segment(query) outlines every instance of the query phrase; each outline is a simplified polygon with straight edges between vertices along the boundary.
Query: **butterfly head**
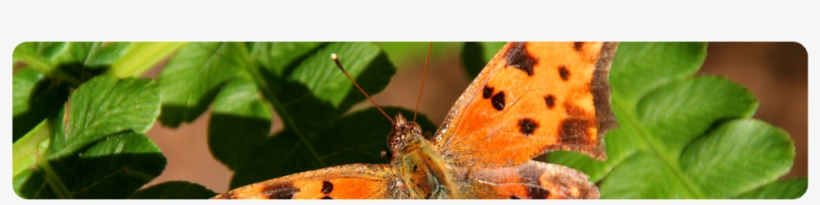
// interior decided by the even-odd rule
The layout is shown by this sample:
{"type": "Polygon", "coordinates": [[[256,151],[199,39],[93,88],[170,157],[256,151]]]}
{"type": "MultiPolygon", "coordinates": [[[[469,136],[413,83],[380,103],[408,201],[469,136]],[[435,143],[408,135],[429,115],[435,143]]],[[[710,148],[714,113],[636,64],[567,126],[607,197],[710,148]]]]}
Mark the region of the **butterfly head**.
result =
{"type": "Polygon", "coordinates": [[[393,125],[391,134],[388,137],[388,146],[393,154],[402,153],[404,148],[410,145],[418,143],[422,137],[421,133],[422,133],[421,127],[415,122],[411,121],[407,121],[401,113],[397,113],[395,120],[395,124],[393,125]]]}

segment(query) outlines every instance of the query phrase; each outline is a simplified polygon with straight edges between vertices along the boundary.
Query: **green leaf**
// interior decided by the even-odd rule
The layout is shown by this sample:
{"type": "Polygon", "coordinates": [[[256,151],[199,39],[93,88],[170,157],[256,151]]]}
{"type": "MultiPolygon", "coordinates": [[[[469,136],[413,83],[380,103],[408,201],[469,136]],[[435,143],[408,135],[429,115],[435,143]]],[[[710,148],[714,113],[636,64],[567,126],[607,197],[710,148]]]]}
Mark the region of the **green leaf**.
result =
{"type": "Polygon", "coordinates": [[[271,127],[271,111],[260,94],[255,84],[251,80],[241,79],[237,79],[228,83],[217,96],[214,101],[212,108],[212,114],[208,128],[208,143],[212,153],[215,157],[230,168],[235,169],[242,164],[246,157],[261,143],[266,140],[271,127]]]}
{"type": "Polygon", "coordinates": [[[86,67],[109,67],[115,61],[121,58],[121,57],[128,49],[132,47],[133,43],[131,42],[96,42],[92,43],[87,55],[82,64],[86,67]]]}
{"type": "Polygon", "coordinates": [[[207,199],[215,196],[218,194],[201,185],[183,181],[168,181],[138,191],[128,198],[131,199],[207,199]]]}
{"type": "Polygon", "coordinates": [[[56,194],[52,190],[46,180],[46,176],[44,172],[40,169],[32,169],[13,176],[12,182],[13,184],[13,188],[18,197],[26,199],[51,199],[58,198],[56,194]]]}
{"type": "MultiPolygon", "coordinates": [[[[354,104],[363,101],[364,97],[340,71],[330,57],[330,53],[337,53],[348,71],[368,94],[375,94],[385,88],[396,69],[384,53],[373,43],[321,43],[301,42],[294,43],[194,43],[183,46],[175,56],[171,58],[165,71],[160,74],[159,81],[163,91],[163,123],[172,125],[195,119],[213,100],[213,109],[209,134],[209,144],[215,157],[237,172],[241,172],[259,164],[274,164],[282,161],[309,164],[305,166],[290,166],[268,173],[280,174],[327,166],[326,160],[314,147],[322,145],[316,143],[337,119],[354,104]],[[284,125],[285,129],[271,138],[266,137],[271,125],[270,108],[275,110],[284,125]],[[264,156],[279,156],[278,162],[254,160],[264,156]],[[286,156],[303,157],[290,159],[286,156]]],[[[328,162],[332,162],[336,157],[330,157],[328,162]]],[[[378,156],[378,151],[370,154],[378,156]]],[[[253,177],[236,174],[240,177],[253,177]]]]}
{"type": "Polygon", "coordinates": [[[253,42],[249,47],[251,56],[258,61],[259,64],[263,66],[268,70],[273,72],[277,76],[281,76],[290,68],[295,66],[295,63],[300,62],[307,56],[328,43],[322,42],[253,42]]]}
{"type": "Polygon", "coordinates": [[[257,157],[260,150],[280,151],[265,146],[270,140],[265,137],[270,128],[270,106],[276,110],[286,129],[273,139],[303,144],[307,152],[302,154],[321,166],[326,165],[313,147],[313,143],[328,126],[354,104],[366,99],[336,67],[330,58],[330,53],[338,53],[347,70],[368,93],[374,94],[384,89],[396,70],[376,45],[368,43],[305,43],[193,43],[183,46],[169,61],[167,66],[158,78],[163,92],[163,110],[160,119],[165,125],[176,126],[183,122],[191,121],[200,115],[213,100],[212,127],[209,131],[209,142],[215,157],[236,171],[245,167],[251,157],[257,157]],[[249,82],[247,76],[254,80],[249,82]]]}
{"type": "Polygon", "coordinates": [[[611,68],[610,75],[610,81],[613,88],[613,101],[616,99],[623,100],[626,105],[635,105],[637,101],[641,100],[643,95],[659,87],[668,82],[685,78],[689,78],[699,70],[706,55],[706,43],[630,43],[626,42],[620,44],[611,68]]]}
{"type": "Polygon", "coordinates": [[[19,51],[18,55],[33,55],[43,61],[49,62],[52,65],[56,65],[70,63],[76,63],[85,64],[86,61],[95,43],[89,42],[27,42],[19,45],[15,52],[19,51]]]}
{"type": "Polygon", "coordinates": [[[152,125],[159,113],[160,100],[159,87],[149,79],[138,79],[134,78],[118,79],[112,77],[100,76],[89,81],[78,88],[70,97],[68,115],[63,117],[65,135],[56,135],[51,144],[49,158],[58,158],[73,154],[83,147],[100,139],[118,133],[132,131],[139,133],[145,133],[152,125]]]}
{"type": "Polygon", "coordinates": [[[796,199],[802,197],[806,192],[808,184],[808,178],[795,178],[793,179],[783,180],[774,182],[760,188],[744,193],[736,198],[743,199],[796,199]]]}
{"type": "Polygon", "coordinates": [[[89,66],[89,56],[95,47],[95,43],[87,42],[26,42],[18,45],[13,52],[13,60],[16,62],[22,62],[39,72],[54,78],[63,80],[75,86],[81,84],[84,79],[89,79],[95,75],[101,73],[107,69],[107,67],[93,67],[89,66]]]}
{"type": "MultiPolygon", "coordinates": [[[[56,159],[46,160],[42,157],[34,157],[36,165],[27,166],[21,172],[17,173],[18,162],[15,160],[15,172],[13,185],[18,196],[25,198],[91,198],[102,199],[125,198],[160,174],[164,168],[166,161],[156,145],[144,135],[135,133],[126,133],[108,137],[92,145],[75,156],[56,159]]],[[[20,142],[29,139],[24,137],[20,142]]],[[[16,155],[19,150],[15,150],[16,155]]]]}
{"type": "Polygon", "coordinates": [[[505,42],[467,42],[463,44],[461,56],[463,65],[468,74],[471,79],[475,78],[483,69],[500,49],[507,43],[505,42]]]}
{"type": "MultiPolygon", "coordinates": [[[[24,42],[17,45],[14,50],[12,56],[14,63],[23,62],[32,69],[36,70],[41,73],[51,74],[51,71],[56,67],[50,61],[45,58],[43,54],[45,50],[50,50],[42,48],[40,43],[32,42],[24,42]]],[[[49,51],[44,53],[50,53],[49,51]]]]}
{"type": "Polygon", "coordinates": [[[304,156],[313,156],[313,154],[305,145],[299,141],[298,135],[288,130],[284,130],[258,145],[249,155],[245,157],[245,161],[237,168],[234,169],[234,174],[230,183],[230,189],[261,181],[304,171],[325,167],[316,160],[300,160],[305,158],[316,159],[304,156]]]}
{"type": "MultiPolygon", "coordinates": [[[[387,137],[391,130],[390,122],[375,108],[369,108],[348,114],[332,123],[329,128],[322,132],[321,137],[311,143],[316,149],[325,166],[321,165],[317,159],[313,157],[302,142],[297,139],[292,132],[286,130],[276,135],[257,148],[245,165],[236,171],[231,183],[231,188],[249,184],[290,174],[323,168],[328,166],[358,163],[390,163],[385,159],[380,158],[380,152],[389,150],[387,146],[387,137]]],[[[418,123],[422,126],[423,130],[436,130],[436,126],[424,115],[419,115],[418,123]]],[[[413,111],[401,108],[385,107],[385,112],[393,114],[400,112],[407,116],[413,116],[413,111]]]]}
{"type": "Polygon", "coordinates": [[[14,106],[15,132],[13,148],[13,187],[18,196],[25,198],[125,198],[161,173],[165,165],[165,159],[154,144],[142,134],[150,128],[160,111],[160,88],[149,79],[120,79],[102,76],[95,77],[107,71],[131,71],[126,75],[136,75],[152,66],[175,49],[167,46],[181,43],[141,43],[119,42],[110,43],[90,42],[29,42],[18,45],[13,55],[15,63],[25,65],[22,69],[15,71],[14,83],[14,106]],[[69,85],[77,88],[69,97],[69,85]],[[112,65],[123,70],[110,70],[112,65]]]}
{"type": "Polygon", "coordinates": [[[184,43],[153,43],[147,42],[143,43],[121,42],[26,42],[18,45],[13,54],[14,62],[21,62],[33,69],[54,79],[59,79],[67,82],[73,86],[78,86],[84,81],[104,73],[122,78],[138,76],[162,60],[169,54],[184,43]]]}
{"type": "Polygon", "coordinates": [[[99,76],[82,85],[73,92],[68,103],[63,108],[36,127],[13,145],[14,166],[14,188],[18,196],[25,198],[124,198],[155,177],[164,169],[165,161],[157,146],[142,134],[148,130],[158,115],[160,106],[159,89],[150,79],[118,79],[111,77],[99,76]]]}
{"type": "MultiPolygon", "coordinates": [[[[668,166],[663,160],[658,157],[647,154],[635,154],[635,155],[625,159],[612,170],[607,178],[599,182],[599,189],[602,199],[610,199],[614,198],[621,199],[678,199],[699,198],[696,193],[687,186],[686,182],[677,175],[676,168],[668,166]]],[[[582,171],[587,172],[587,170],[580,168],[575,168],[582,171]]],[[[550,160],[555,159],[550,155],[550,160]]]]}
{"type": "Polygon", "coordinates": [[[695,185],[700,185],[701,189],[710,191],[704,192],[707,198],[731,198],[774,181],[779,177],[787,173],[792,166],[795,155],[794,143],[785,131],[761,121],[749,119],[724,122],[701,138],[695,140],[683,151],[680,161],[683,170],[695,185]]]}
{"type": "Polygon", "coordinates": [[[104,43],[99,46],[110,52],[101,52],[96,59],[104,59],[105,64],[110,64],[111,68],[108,70],[108,74],[122,78],[132,76],[137,76],[141,74],[154,66],[186,43],[180,42],[139,42],[135,43],[104,43]]]}
{"type": "Polygon", "coordinates": [[[309,141],[317,138],[319,133],[331,122],[348,110],[354,104],[365,100],[364,96],[355,88],[350,80],[336,66],[330,58],[330,53],[336,53],[347,71],[368,94],[373,95],[384,89],[395,72],[395,68],[383,52],[375,44],[365,43],[331,43],[311,54],[298,64],[288,75],[278,78],[271,74],[256,75],[256,81],[267,98],[273,105],[277,113],[287,128],[291,130],[302,141],[309,141]],[[269,82],[266,86],[260,82],[269,82]]]}
{"type": "Polygon", "coordinates": [[[333,43],[313,54],[296,67],[292,74],[286,80],[290,82],[297,82],[308,89],[318,100],[329,103],[338,110],[346,111],[354,104],[360,102],[365,99],[347,78],[337,69],[335,64],[330,58],[331,53],[335,53],[340,57],[342,64],[349,74],[353,76],[366,93],[377,93],[384,89],[389,82],[389,77],[395,74],[395,69],[386,56],[376,45],[368,43],[333,43]]]}
{"type": "Polygon", "coordinates": [[[50,79],[30,68],[24,67],[14,73],[12,80],[13,98],[12,96],[13,112],[13,141],[17,140],[49,116],[57,112],[68,98],[69,87],[62,83],[56,82],[50,79]]]}
{"type": "Polygon", "coordinates": [[[235,78],[240,75],[240,70],[248,65],[247,52],[242,43],[234,42],[228,43],[209,42],[205,43],[190,43],[180,47],[178,51],[168,62],[165,67],[159,74],[157,79],[162,91],[162,114],[159,119],[165,126],[176,127],[185,122],[191,122],[203,113],[219,91],[220,87],[224,85],[228,80],[235,78]]]}
{"type": "Polygon", "coordinates": [[[608,132],[605,139],[608,157],[607,161],[596,161],[585,155],[572,152],[556,152],[549,155],[549,162],[570,166],[590,175],[590,180],[599,184],[601,198],[733,198],[774,181],[791,167],[794,156],[794,146],[787,133],[763,122],[748,119],[753,115],[758,104],[752,93],[741,86],[722,77],[710,76],[691,76],[697,71],[706,55],[706,43],[621,43],[611,68],[612,108],[621,128],[608,132]]]}
{"type": "Polygon", "coordinates": [[[166,160],[157,146],[145,135],[133,133],[127,133],[105,138],[81,153],[74,165],[69,178],[62,178],[67,182],[75,198],[111,199],[127,197],[160,174],[166,165],[166,160]]]}
{"type": "Polygon", "coordinates": [[[330,43],[307,56],[290,70],[285,70],[280,78],[268,70],[248,69],[255,81],[266,98],[273,106],[286,129],[260,145],[239,164],[232,166],[236,172],[232,185],[244,184],[272,175],[276,176],[330,166],[321,155],[322,150],[316,149],[317,143],[327,137],[325,133],[336,120],[354,104],[365,100],[364,96],[355,89],[350,81],[336,66],[330,58],[330,53],[336,53],[349,73],[368,94],[375,94],[385,88],[396,69],[377,45],[367,43],[330,43]],[[274,166],[277,170],[265,173],[260,177],[255,175],[258,170],[268,170],[274,166]],[[282,164],[299,164],[295,166],[278,166],[282,164]],[[245,172],[254,174],[240,174],[245,172]]]}
{"type": "Polygon", "coordinates": [[[637,115],[647,132],[652,133],[659,144],[665,148],[657,150],[665,153],[673,158],[677,158],[683,147],[695,137],[701,134],[715,122],[720,120],[736,118],[747,118],[752,116],[759,104],[751,92],[741,86],[722,77],[710,76],[701,76],[694,78],[672,82],[657,90],[648,93],[635,107],[637,115]]]}

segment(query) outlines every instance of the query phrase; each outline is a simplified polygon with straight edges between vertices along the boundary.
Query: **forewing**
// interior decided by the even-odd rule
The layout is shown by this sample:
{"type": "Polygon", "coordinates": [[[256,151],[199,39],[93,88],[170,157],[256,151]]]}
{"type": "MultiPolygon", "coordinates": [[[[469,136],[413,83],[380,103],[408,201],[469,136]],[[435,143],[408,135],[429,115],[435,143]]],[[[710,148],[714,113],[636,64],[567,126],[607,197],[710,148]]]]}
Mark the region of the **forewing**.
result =
{"type": "Polygon", "coordinates": [[[610,107],[610,87],[607,79],[610,65],[618,43],[588,42],[540,43],[528,42],[524,43],[509,43],[501,49],[469,86],[458,100],[433,138],[434,143],[440,148],[444,158],[452,164],[461,166],[496,167],[512,166],[526,162],[536,156],[551,150],[569,150],[582,152],[598,159],[606,159],[606,154],[602,138],[606,131],[618,127],[610,107]]]}

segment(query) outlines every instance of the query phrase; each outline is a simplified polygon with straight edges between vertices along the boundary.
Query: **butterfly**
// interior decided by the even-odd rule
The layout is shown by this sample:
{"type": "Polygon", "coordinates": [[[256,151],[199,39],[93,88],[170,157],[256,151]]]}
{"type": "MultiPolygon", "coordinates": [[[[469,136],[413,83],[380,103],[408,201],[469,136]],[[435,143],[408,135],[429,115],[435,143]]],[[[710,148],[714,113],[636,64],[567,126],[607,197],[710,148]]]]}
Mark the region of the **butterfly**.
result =
{"type": "Polygon", "coordinates": [[[581,152],[599,160],[607,159],[603,138],[606,132],[618,126],[610,107],[610,88],[607,77],[618,43],[604,42],[510,42],[497,53],[457,100],[437,132],[428,139],[423,136],[419,125],[404,118],[400,113],[396,115],[388,141],[390,164],[349,164],[294,174],[240,187],[218,195],[213,199],[447,199],[470,198],[493,199],[585,199],[600,197],[595,184],[589,182],[587,175],[571,168],[532,160],[536,156],[555,150],[567,150],[581,152]]]}

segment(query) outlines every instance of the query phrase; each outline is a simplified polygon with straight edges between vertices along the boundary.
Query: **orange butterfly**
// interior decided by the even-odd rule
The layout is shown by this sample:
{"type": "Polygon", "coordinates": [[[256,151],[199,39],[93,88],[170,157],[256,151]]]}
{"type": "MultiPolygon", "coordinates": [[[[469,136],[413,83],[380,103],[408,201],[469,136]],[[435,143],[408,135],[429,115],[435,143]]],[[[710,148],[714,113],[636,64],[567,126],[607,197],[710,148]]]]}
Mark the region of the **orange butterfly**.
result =
{"type": "Polygon", "coordinates": [[[392,159],[390,164],[350,164],[299,173],[241,187],[216,196],[215,199],[253,198],[258,199],[431,199],[477,198],[494,199],[528,199],[599,198],[598,188],[588,181],[587,175],[572,168],[530,160],[534,157],[552,150],[569,150],[581,152],[600,160],[606,159],[606,154],[602,138],[607,130],[616,128],[617,124],[610,108],[610,87],[607,79],[610,65],[618,44],[597,42],[541,43],[522,43],[508,43],[499,51],[456,102],[439,129],[429,141],[423,137],[420,126],[398,114],[388,139],[392,159]]]}

